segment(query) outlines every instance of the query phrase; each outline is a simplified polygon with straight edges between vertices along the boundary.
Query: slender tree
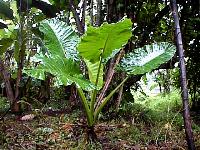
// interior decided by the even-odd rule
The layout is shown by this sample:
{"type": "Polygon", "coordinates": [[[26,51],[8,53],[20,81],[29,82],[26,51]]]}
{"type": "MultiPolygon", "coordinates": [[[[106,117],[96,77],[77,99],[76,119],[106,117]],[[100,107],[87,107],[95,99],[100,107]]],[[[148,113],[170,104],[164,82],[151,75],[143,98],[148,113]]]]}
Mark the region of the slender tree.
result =
{"type": "Polygon", "coordinates": [[[96,21],[96,25],[99,26],[101,25],[101,17],[102,13],[101,15],[102,5],[102,0],[97,0],[97,12],[96,21]]]}
{"type": "Polygon", "coordinates": [[[90,2],[90,16],[91,22],[90,20],[92,27],[94,24],[94,15],[93,17],[94,13],[93,11],[94,5],[94,1],[92,0],[90,2]]]}
{"type": "Polygon", "coordinates": [[[19,32],[18,35],[19,46],[20,48],[19,47],[18,59],[19,59],[17,63],[17,76],[15,88],[15,92],[14,96],[15,94],[14,105],[13,103],[15,110],[13,111],[18,112],[19,112],[20,107],[18,102],[20,99],[20,85],[22,78],[22,72],[24,65],[24,60],[26,48],[26,41],[23,33],[25,21],[25,17],[22,13],[21,6],[21,0],[20,3],[19,14],[20,18],[19,23],[20,28],[18,32],[19,32]]]}
{"type": "Polygon", "coordinates": [[[183,114],[184,122],[186,137],[188,145],[188,148],[191,150],[195,150],[195,146],[193,137],[193,133],[192,131],[190,115],[188,97],[187,81],[186,72],[186,68],[184,60],[184,52],[183,48],[182,37],[179,22],[177,7],[176,0],[170,0],[172,13],[174,18],[175,26],[175,30],[176,40],[179,56],[179,62],[181,78],[181,83],[182,95],[183,107],[184,109],[183,114]]]}
{"type": "Polygon", "coordinates": [[[69,2],[70,8],[73,14],[74,18],[76,22],[77,29],[80,35],[84,34],[84,28],[82,24],[79,16],[76,9],[77,9],[75,4],[73,0],[69,0],[69,2]]]}

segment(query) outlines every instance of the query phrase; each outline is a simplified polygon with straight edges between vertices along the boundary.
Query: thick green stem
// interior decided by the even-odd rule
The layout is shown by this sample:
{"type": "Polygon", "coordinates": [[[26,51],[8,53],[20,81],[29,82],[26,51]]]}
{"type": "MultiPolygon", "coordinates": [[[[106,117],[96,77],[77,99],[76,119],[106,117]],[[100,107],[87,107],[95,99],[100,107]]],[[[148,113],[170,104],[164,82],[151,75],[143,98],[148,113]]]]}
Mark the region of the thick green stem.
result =
{"type": "MultiPolygon", "coordinates": [[[[94,112],[94,107],[96,99],[97,92],[97,88],[96,90],[95,88],[92,94],[90,106],[91,110],[91,114],[95,113],[94,112]]],[[[96,88],[98,85],[100,72],[102,63],[102,56],[100,59],[98,71],[96,80],[95,84],[96,88]]]]}
{"type": "Polygon", "coordinates": [[[88,105],[88,103],[83,91],[81,88],[77,88],[78,92],[80,97],[85,110],[88,123],[88,126],[93,126],[94,122],[94,119],[90,109],[88,105]]]}
{"type": "Polygon", "coordinates": [[[113,91],[106,97],[104,99],[100,105],[100,106],[96,108],[94,115],[94,122],[95,122],[99,114],[103,108],[108,102],[115,92],[126,82],[129,77],[130,76],[127,76],[113,91]]]}

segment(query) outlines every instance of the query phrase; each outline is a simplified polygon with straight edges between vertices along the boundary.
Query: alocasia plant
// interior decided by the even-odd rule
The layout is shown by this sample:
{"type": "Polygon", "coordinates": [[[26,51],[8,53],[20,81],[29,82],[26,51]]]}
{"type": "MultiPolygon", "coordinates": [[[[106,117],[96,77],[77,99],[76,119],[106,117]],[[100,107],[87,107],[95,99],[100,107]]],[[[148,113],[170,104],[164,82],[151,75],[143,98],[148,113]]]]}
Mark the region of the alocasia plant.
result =
{"type": "MultiPolygon", "coordinates": [[[[97,94],[103,86],[104,82],[103,83],[104,68],[107,60],[112,56],[114,51],[118,51],[120,49],[125,45],[132,35],[131,30],[132,23],[129,19],[125,19],[115,24],[110,24],[104,23],[100,28],[93,27],[89,27],[85,35],[81,39],[81,41],[77,47],[79,54],[86,65],[88,70],[89,80],[86,80],[81,74],[78,67],[75,62],[68,56],[64,55],[69,52],[74,51],[70,45],[76,45],[79,41],[74,31],[70,30],[71,28],[61,21],[54,20],[55,25],[51,20],[41,22],[40,30],[44,33],[44,43],[51,55],[39,57],[41,58],[43,63],[35,69],[25,70],[25,73],[33,77],[44,79],[44,72],[48,72],[54,75],[60,83],[66,85],[74,83],[76,84],[78,92],[81,98],[85,110],[89,128],[93,127],[102,109],[114,94],[132,74],[134,75],[139,74],[143,74],[152,70],[156,68],[163,63],[164,63],[172,58],[176,50],[175,46],[169,43],[164,42],[151,44],[137,49],[133,52],[126,55],[122,60],[118,67],[118,68],[127,73],[127,77],[112,91],[103,99],[97,107],[95,107],[95,103],[97,99],[97,94]],[[86,96],[84,91],[89,91],[89,96],[86,96]],[[62,33],[66,33],[69,29],[71,34],[59,34],[62,33]]],[[[72,58],[77,56],[79,55],[74,55],[72,58]]]]}

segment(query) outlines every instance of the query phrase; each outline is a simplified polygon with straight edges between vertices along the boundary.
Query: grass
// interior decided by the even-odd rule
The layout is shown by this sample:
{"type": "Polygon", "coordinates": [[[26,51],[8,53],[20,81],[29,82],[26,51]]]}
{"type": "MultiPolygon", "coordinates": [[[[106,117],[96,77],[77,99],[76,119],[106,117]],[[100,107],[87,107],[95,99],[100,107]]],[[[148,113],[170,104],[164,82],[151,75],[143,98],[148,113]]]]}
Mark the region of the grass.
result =
{"type": "MultiPolygon", "coordinates": [[[[55,117],[43,116],[30,121],[21,122],[13,120],[12,118],[8,118],[0,123],[0,149],[67,149],[74,150],[78,149],[95,150],[105,150],[114,149],[118,150],[133,149],[186,149],[187,145],[185,139],[185,135],[183,125],[183,120],[181,114],[182,109],[180,97],[178,91],[174,91],[167,96],[160,95],[153,97],[144,97],[139,99],[135,99],[135,103],[129,102],[128,103],[124,102],[121,106],[119,112],[116,117],[111,117],[104,114],[103,113],[95,128],[99,141],[95,143],[89,143],[85,140],[86,136],[84,126],[81,126],[85,123],[85,119],[83,116],[83,112],[79,110],[75,110],[72,112],[55,117]]],[[[197,149],[200,148],[200,126],[194,123],[193,128],[197,149]]]]}
{"type": "MultiPolygon", "coordinates": [[[[154,122],[162,122],[166,123],[175,124],[181,126],[183,123],[181,114],[182,110],[182,104],[180,94],[178,90],[175,90],[168,94],[165,95],[159,94],[155,96],[147,96],[141,100],[142,99],[137,99],[135,100],[135,104],[141,105],[146,111],[145,115],[149,118],[154,122]]],[[[137,93],[136,97],[137,96],[138,97],[141,95],[137,93]]]]}

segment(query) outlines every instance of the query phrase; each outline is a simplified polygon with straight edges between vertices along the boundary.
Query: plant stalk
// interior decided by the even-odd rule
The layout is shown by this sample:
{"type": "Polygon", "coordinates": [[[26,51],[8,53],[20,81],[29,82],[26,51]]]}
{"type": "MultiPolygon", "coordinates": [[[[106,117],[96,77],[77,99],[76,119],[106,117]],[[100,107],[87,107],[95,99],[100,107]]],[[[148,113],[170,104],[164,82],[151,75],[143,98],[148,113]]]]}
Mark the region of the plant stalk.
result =
{"type": "Polygon", "coordinates": [[[87,119],[88,121],[88,125],[89,127],[93,126],[94,122],[94,121],[90,108],[89,108],[87,100],[82,89],[81,88],[77,88],[78,92],[80,97],[85,110],[87,119]]]}
{"type": "MultiPolygon", "coordinates": [[[[94,108],[95,102],[97,95],[97,89],[94,89],[93,93],[92,94],[90,106],[92,115],[94,112],[94,108]]],[[[97,87],[99,80],[100,71],[102,63],[102,56],[100,59],[98,70],[97,76],[95,84],[96,88],[97,87]]]]}
{"type": "Polygon", "coordinates": [[[104,98],[102,102],[99,106],[100,107],[97,107],[94,113],[94,122],[95,122],[99,114],[103,108],[114,94],[127,80],[129,77],[128,75],[116,88],[112,91],[111,92],[108,96],[104,98]]]}
{"type": "Polygon", "coordinates": [[[114,58],[113,57],[110,63],[109,68],[107,73],[107,77],[104,85],[103,88],[100,93],[97,99],[97,101],[95,105],[95,108],[99,106],[103,99],[105,95],[110,83],[112,80],[113,76],[115,72],[115,68],[118,63],[119,65],[119,62],[121,58],[124,54],[125,53],[123,49],[122,49],[118,55],[116,59],[114,58]]]}

